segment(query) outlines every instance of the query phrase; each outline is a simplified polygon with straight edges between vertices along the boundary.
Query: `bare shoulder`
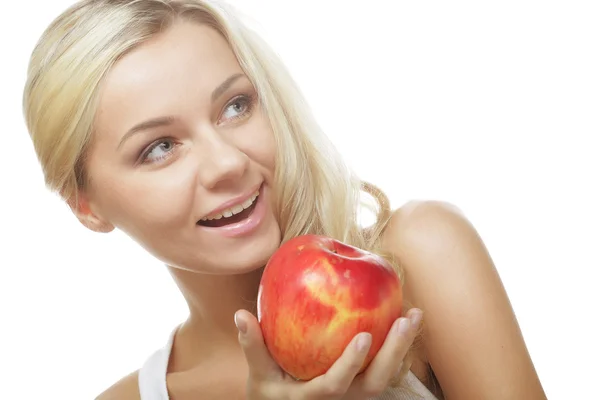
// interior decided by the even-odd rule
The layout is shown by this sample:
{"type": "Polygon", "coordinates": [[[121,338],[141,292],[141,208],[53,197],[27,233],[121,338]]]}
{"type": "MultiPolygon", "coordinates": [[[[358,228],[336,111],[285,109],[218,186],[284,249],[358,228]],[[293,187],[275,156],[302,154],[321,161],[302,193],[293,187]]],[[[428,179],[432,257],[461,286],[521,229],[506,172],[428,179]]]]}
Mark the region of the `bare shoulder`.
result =
{"type": "Polygon", "coordinates": [[[436,245],[437,244],[443,244],[443,239],[451,230],[472,228],[472,226],[458,207],[448,202],[436,201],[421,201],[415,200],[407,203],[393,212],[389,226],[384,235],[384,239],[388,245],[397,245],[397,239],[404,239],[423,240],[422,235],[426,235],[429,239],[424,244],[436,245]],[[434,232],[435,236],[431,236],[434,232]]]}
{"type": "Polygon", "coordinates": [[[135,371],[121,379],[107,389],[96,398],[96,400],[140,400],[140,396],[138,382],[138,371],[135,371]]]}
{"type": "Polygon", "coordinates": [[[459,208],[451,204],[438,201],[412,201],[394,212],[383,238],[384,247],[397,258],[404,268],[406,298],[415,306],[424,310],[424,349],[427,360],[442,388],[446,399],[503,399],[510,398],[545,399],[544,393],[531,360],[507,294],[493,261],[476,229],[459,208]]]}
{"type": "Polygon", "coordinates": [[[440,201],[411,201],[393,212],[389,225],[382,238],[385,248],[399,258],[405,270],[408,288],[413,292],[410,298],[420,303],[431,300],[430,292],[437,292],[435,281],[444,283],[445,287],[464,284],[465,280],[474,279],[480,284],[489,283],[499,284],[499,278],[486,248],[475,228],[456,205],[440,201]]]}

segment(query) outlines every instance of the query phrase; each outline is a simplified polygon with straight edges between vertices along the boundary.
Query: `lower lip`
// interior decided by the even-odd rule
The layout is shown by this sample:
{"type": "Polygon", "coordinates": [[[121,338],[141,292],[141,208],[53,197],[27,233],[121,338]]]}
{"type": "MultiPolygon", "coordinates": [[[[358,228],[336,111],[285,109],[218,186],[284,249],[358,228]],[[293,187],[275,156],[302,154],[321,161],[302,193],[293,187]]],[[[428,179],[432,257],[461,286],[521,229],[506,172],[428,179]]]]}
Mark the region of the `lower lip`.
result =
{"type": "Polygon", "coordinates": [[[207,227],[201,226],[199,227],[210,232],[219,234],[225,237],[232,238],[244,236],[250,234],[258,228],[265,216],[266,212],[266,204],[264,192],[264,183],[260,189],[258,199],[257,197],[255,208],[248,218],[237,223],[219,227],[207,227]]]}

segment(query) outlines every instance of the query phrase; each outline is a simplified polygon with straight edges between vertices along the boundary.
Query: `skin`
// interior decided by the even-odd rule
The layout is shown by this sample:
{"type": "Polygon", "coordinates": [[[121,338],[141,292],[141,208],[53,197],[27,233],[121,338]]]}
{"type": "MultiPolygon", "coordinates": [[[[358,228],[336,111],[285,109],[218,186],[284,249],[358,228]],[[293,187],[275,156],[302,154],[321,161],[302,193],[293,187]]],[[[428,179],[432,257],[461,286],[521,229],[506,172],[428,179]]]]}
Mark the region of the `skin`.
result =
{"type": "MultiPolygon", "coordinates": [[[[264,182],[266,198],[272,193],[275,147],[268,121],[258,106],[247,109],[247,101],[230,102],[240,95],[254,96],[253,85],[243,76],[212,102],[211,93],[230,77],[243,72],[225,41],[209,28],[182,22],[122,58],[109,73],[102,85],[94,139],[86,166],[91,183],[81,193],[81,205],[70,204],[79,219],[87,228],[104,233],[119,228],[167,265],[190,307],[190,316],[176,334],[167,380],[171,399],[222,398],[282,398],[288,394],[307,399],[363,399],[378,393],[401,365],[421,317],[416,309],[406,315],[416,321],[402,333],[393,329],[368,371],[353,379],[368,349],[369,337],[358,336],[330,371],[305,385],[285,378],[266,352],[255,317],[247,311],[256,295],[262,267],[280,243],[280,232],[270,203],[260,229],[245,238],[225,238],[197,227],[195,222],[220,204],[264,182]],[[134,125],[159,117],[173,117],[169,124],[126,135],[134,125]],[[139,163],[139,155],[153,143],[161,145],[151,151],[150,162],[139,163]],[[368,343],[362,348],[355,346],[362,337],[368,343]],[[240,332],[234,323],[235,313],[240,332]]],[[[383,235],[387,249],[403,258],[406,270],[405,298],[427,315],[423,345],[411,370],[423,380],[430,366],[439,380],[446,399],[545,399],[500,279],[477,233],[460,212],[444,203],[411,203],[394,212],[391,225],[383,235]]],[[[100,394],[99,399],[139,399],[136,371],[100,394]]]]}
{"type": "MultiPolygon", "coordinates": [[[[191,320],[181,329],[181,342],[201,325],[205,339],[192,347],[204,355],[207,342],[220,342],[236,331],[231,319],[236,310],[248,305],[239,298],[250,299],[255,297],[254,283],[260,279],[259,269],[279,245],[280,232],[270,204],[260,229],[250,237],[228,239],[198,228],[195,223],[224,202],[250,191],[264,181],[265,195],[269,196],[272,188],[275,148],[274,139],[266,117],[242,95],[251,98],[257,94],[246,77],[239,78],[213,102],[211,98],[216,88],[231,77],[243,73],[233,54],[219,36],[208,28],[182,25],[127,55],[116,65],[103,83],[95,126],[96,134],[86,167],[91,181],[84,196],[92,213],[80,217],[87,223],[93,218],[93,225],[115,227],[126,233],[157,258],[167,264],[191,309],[191,320]],[[121,142],[131,128],[139,124],[160,117],[174,117],[171,124],[139,131],[121,142]],[[145,163],[139,163],[140,154],[156,143],[145,163]]],[[[177,366],[188,367],[189,361],[176,353],[177,366]]]]}

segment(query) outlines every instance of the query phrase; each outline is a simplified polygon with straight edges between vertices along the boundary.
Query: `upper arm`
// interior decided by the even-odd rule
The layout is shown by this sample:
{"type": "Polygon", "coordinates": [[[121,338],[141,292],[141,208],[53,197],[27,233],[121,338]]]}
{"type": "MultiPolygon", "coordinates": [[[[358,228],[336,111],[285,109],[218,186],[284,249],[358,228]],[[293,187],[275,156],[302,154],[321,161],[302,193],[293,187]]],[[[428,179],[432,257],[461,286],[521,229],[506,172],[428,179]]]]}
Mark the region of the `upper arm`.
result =
{"type": "Polygon", "coordinates": [[[406,297],[424,312],[424,347],[427,358],[443,390],[446,400],[494,399],[524,399],[533,400],[546,398],[525,345],[521,332],[501,280],[487,251],[475,229],[457,209],[445,203],[433,202],[414,202],[395,212],[384,237],[384,244],[401,262],[405,269],[405,283],[406,297]]]}
{"type": "Polygon", "coordinates": [[[98,396],[95,400],[141,400],[138,383],[138,370],[121,379],[98,396]]]}

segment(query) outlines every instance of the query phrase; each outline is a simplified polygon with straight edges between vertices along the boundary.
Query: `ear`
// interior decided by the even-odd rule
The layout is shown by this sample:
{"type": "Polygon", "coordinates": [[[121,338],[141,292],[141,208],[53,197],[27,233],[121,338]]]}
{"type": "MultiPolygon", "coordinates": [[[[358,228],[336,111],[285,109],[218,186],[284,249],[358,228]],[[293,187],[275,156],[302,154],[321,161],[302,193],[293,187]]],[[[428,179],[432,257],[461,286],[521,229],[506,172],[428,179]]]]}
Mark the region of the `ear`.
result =
{"type": "Polygon", "coordinates": [[[73,196],[66,201],[68,205],[79,221],[86,227],[94,232],[107,233],[114,230],[114,226],[97,214],[92,211],[89,200],[85,193],[79,192],[77,196],[73,196]]]}

